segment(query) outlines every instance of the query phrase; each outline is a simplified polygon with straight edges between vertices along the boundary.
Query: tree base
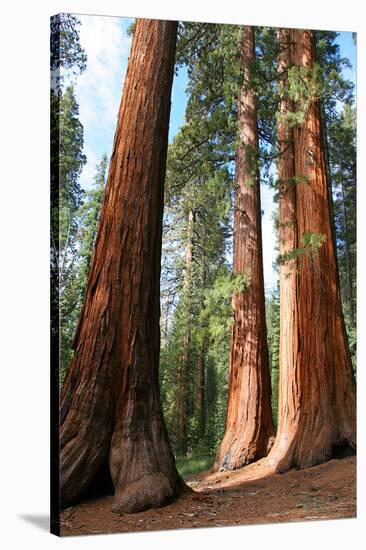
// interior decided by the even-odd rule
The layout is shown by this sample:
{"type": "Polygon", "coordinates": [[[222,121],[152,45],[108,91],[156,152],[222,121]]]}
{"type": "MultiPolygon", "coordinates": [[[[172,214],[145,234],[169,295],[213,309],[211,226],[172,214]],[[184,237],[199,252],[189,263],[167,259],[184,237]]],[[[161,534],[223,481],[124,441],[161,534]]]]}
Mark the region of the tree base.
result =
{"type": "Polygon", "coordinates": [[[249,443],[243,442],[241,445],[236,439],[229,447],[225,446],[228,450],[224,452],[220,449],[219,453],[213,468],[213,471],[230,471],[242,468],[266,456],[269,452],[274,442],[274,436],[271,436],[268,440],[266,444],[262,442],[260,446],[256,443],[249,443]]]}
{"type": "Polygon", "coordinates": [[[338,459],[356,454],[356,447],[353,441],[346,439],[338,439],[334,444],[326,443],[320,445],[316,448],[310,444],[310,440],[306,438],[303,440],[294,440],[286,446],[281,446],[281,442],[277,441],[267,458],[267,465],[276,473],[282,474],[293,468],[300,469],[309,468],[323,463],[335,458],[338,459]]]}
{"type": "Polygon", "coordinates": [[[182,493],[181,487],[173,487],[171,482],[165,474],[159,473],[145,475],[140,480],[132,482],[125,486],[121,489],[116,491],[112,508],[113,512],[119,514],[128,513],[128,514],[140,512],[150,508],[158,508],[172,501],[174,497],[178,496],[182,493]]]}

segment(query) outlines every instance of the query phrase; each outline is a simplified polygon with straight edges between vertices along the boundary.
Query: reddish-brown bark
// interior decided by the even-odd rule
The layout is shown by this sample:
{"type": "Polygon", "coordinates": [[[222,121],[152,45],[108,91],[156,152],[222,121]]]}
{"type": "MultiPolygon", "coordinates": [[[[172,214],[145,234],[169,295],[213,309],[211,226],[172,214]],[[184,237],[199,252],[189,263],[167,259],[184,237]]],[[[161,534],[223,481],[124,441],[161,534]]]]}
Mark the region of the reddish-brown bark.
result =
{"type": "MultiPolygon", "coordinates": [[[[341,303],[330,208],[322,133],[319,101],[313,97],[306,114],[304,123],[289,130],[280,124],[279,133],[280,141],[292,134],[293,143],[287,155],[280,162],[280,177],[285,179],[295,176],[307,179],[284,187],[280,201],[281,252],[286,253],[302,245],[302,236],[306,233],[325,235],[326,239],[314,258],[304,253],[281,266],[281,289],[280,382],[278,430],[275,442],[268,458],[269,463],[278,471],[284,471],[293,466],[302,468],[314,465],[345,452],[353,452],[356,444],[355,397],[355,385],[345,332],[341,303]]],[[[313,32],[306,30],[280,31],[290,46],[280,59],[280,65],[291,64],[300,67],[313,67],[315,57],[313,32]]],[[[281,109],[288,110],[291,106],[284,104],[281,109]]]]}
{"type": "Polygon", "coordinates": [[[84,305],[75,339],[75,354],[62,390],[60,447],[61,465],[61,499],[63,506],[78,498],[93,480],[100,469],[108,463],[115,490],[113,509],[117,512],[133,512],[163,504],[168,499],[178,494],[183,485],[176,469],[164,422],[160,400],[158,378],[159,350],[159,292],[163,199],[171,93],[175,55],[177,23],[157,20],[137,20],[134,33],[103,204],[84,305]]]}
{"type": "Polygon", "coordinates": [[[260,194],[258,162],[258,143],[257,110],[254,91],[249,87],[251,65],[255,58],[254,27],[244,27],[240,44],[240,54],[244,77],[238,105],[238,118],[240,143],[237,153],[237,184],[234,217],[234,237],[233,270],[235,274],[250,274],[250,283],[247,290],[233,295],[234,323],[232,328],[228,409],[225,434],[216,458],[214,469],[236,469],[267,455],[274,431],[271,408],[271,392],[266,333],[262,249],[260,194]]]}

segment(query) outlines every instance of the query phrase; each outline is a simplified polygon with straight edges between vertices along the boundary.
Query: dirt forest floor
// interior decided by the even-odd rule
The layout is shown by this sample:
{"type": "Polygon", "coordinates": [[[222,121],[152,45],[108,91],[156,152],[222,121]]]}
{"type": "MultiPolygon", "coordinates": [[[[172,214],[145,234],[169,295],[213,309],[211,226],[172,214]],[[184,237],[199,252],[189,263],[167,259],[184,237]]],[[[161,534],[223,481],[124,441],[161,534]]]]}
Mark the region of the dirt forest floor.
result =
{"type": "Polygon", "coordinates": [[[61,515],[61,535],[73,536],[77,535],[174,529],[212,527],[269,523],[351,518],[356,516],[356,457],[352,457],[339,460],[333,460],[321,465],[302,470],[292,470],[284,474],[272,474],[263,460],[234,472],[225,472],[214,474],[206,472],[191,476],[187,483],[194,491],[160,509],[152,509],[135,514],[118,516],[111,511],[112,496],[104,497],[82,503],[64,510],[61,515]]]}

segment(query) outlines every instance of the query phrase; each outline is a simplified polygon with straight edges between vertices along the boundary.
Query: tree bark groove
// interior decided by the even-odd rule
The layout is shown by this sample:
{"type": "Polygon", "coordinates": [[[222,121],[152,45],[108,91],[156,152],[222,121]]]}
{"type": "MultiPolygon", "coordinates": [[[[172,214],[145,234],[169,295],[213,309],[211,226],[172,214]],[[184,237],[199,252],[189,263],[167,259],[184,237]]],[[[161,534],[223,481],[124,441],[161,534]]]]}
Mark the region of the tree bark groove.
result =
{"type": "MultiPolygon", "coordinates": [[[[315,233],[326,237],[317,254],[312,257],[304,253],[281,266],[280,282],[281,304],[280,367],[279,415],[277,436],[267,462],[281,473],[292,467],[305,468],[349,452],[354,452],[356,445],[356,420],[355,385],[343,319],[331,216],[322,133],[319,100],[313,97],[302,125],[297,125],[291,130],[279,125],[279,140],[294,140],[286,156],[279,161],[280,179],[287,180],[296,176],[306,177],[306,181],[285,185],[280,200],[281,253],[286,253],[300,246],[304,233],[315,233]]],[[[282,41],[290,45],[279,58],[280,69],[288,65],[313,68],[315,53],[313,32],[306,30],[281,30],[282,41]]],[[[287,104],[282,104],[284,112],[292,108],[287,104]]]]}
{"type": "Polygon", "coordinates": [[[225,434],[216,458],[214,469],[237,469],[267,455],[274,433],[274,428],[271,409],[271,390],[266,331],[262,249],[260,194],[258,158],[258,134],[256,101],[254,92],[248,85],[251,74],[251,66],[255,58],[255,42],[254,27],[244,27],[239,48],[244,77],[238,105],[239,138],[240,142],[237,153],[237,184],[234,217],[234,235],[233,268],[234,274],[249,274],[250,282],[247,290],[233,295],[234,322],[232,330],[231,345],[228,409],[225,434]]]}
{"type": "Polygon", "coordinates": [[[100,468],[107,460],[115,489],[113,508],[114,512],[134,512],[163,504],[170,498],[178,495],[184,485],[177,472],[163,417],[159,392],[158,374],[160,337],[159,324],[160,309],[159,296],[163,202],[171,91],[175,58],[177,22],[139,19],[136,23],[115,137],[107,184],[89,277],[85,301],[74,342],[75,353],[62,389],[60,446],[61,466],[61,501],[64,506],[79,497],[90,484],[100,468]]]}

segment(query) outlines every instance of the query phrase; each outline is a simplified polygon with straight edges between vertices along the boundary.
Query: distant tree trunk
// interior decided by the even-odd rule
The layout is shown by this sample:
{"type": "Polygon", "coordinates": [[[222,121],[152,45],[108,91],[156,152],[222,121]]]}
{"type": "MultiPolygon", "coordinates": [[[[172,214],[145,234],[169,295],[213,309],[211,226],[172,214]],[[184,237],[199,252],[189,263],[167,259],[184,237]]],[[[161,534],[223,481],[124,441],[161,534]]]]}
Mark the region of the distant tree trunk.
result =
{"type": "Polygon", "coordinates": [[[184,329],[182,347],[181,352],[178,358],[178,405],[177,410],[178,414],[177,423],[177,447],[179,454],[186,456],[188,449],[188,435],[187,430],[188,426],[189,406],[189,360],[190,362],[189,351],[191,338],[190,329],[190,313],[189,311],[191,298],[192,280],[192,267],[194,250],[193,239],[193,235],[195,220],[195,212],[191,209],[188,213],[187,236],[187,241],[185,253],[185,262],[183,286],[183,301],[184,329]]]}
{"type": "Polygon", "coordinates": [[[189,335],[185,334],[184,333],[182,345],[183,349],[178,357],[178,383],[177,406],[177,420],[176,443],[177,453],[182,456],[186,456],[188,448],[187,443],[188,445],[187,436],[188,438],[187,428],[189,409],[189,381],[188,377],[189,355],[188,349],[190,342],[189,335]]]}
{"type": "Polygon", "coordinates": [[[248,289],[233,296],[234,324],[232,329],[228,409],[225,434],[216,458],[215,469],[236,469],[267,455],[274,431],[271,407],[271,392],[266,331],[262,250],[260,194],[258,158],[258,143],[257,110],[254,92],[248,85],[251,78],[251,66],[255,58],[255,40],[253,27],[244,27],[240,45],[240,54],[244,76],[244,80],[239,99],[238,116],[240,143],[237,153],[237,184],[234,217],[234,243],[233,272],[237,274],[250,272],[250,283],[248,289]]]}
{"type": "MultiPolygon", "coordinates": [[[[206,340],[204,335],[201,342],[198,345],[198,351],[196,361],[195,392],[194,406],[195,416],[198,423],[197,430],[198,439],[200,440],[204,437],[206,417],[205,412],[205,360],[206,340]]],[[[205,303],[204,298],[204,292],[206,285],[206,270],[203,266],[200,276],[200,301],[199,305],[201,312],[204,308],[205,303]]],[[[205,326],[200,328],[204,330],[205,326]]]]}
{"type": "MultiPolygon", "coordinates": [[[[345,192],[343,177],[341,175],[341,182],[340,182],[342,198],[341,202],[342,212],[344,227],[344,234],[346,270],[346,279],[347,281],[346,286],[347,290],[346,295],[346,300],[352,326],[355,326],[356,321],[355,317],[355,313],[353,291],[353,272],[350,254],[349,231],[349,226],[347,214],[345,192]]],[[[342,172],[342,163],[340,163],[340,168],[342,172]]]]}
{"type": "Polygon", "coordinates": [[[177,27],[177,22],[140,19],[136,22],[105,193],[84,305],[75,339],[75,354],[62,390],[60,447],[61,459],[61,499],[63,505],[69,504],[81,495],[107,461],[115,489],[113,510],[118,513],[133,512],[161,505],[177,494],[184,485],[177,473],[163,417],[160,399],[158,377],[159,351],[159,287],[164,186],[170,105],[177,27]]]}
{"type": "Polygon", "coordinates": [[[198,351],[196,362],[196,375],[195,398],[195,416],[198,422],[198,429],[197,431],[199,439],[203,437],[205,429],[205,419],[204,398],[205,376],[205,358],[204,351],[205,353],[204,343],[202,343],[198,351]]]}
{"type": "MultiPolygon", "coordinates": [[[[275,467],[276,471],[284,471],[293,466],[304,468],[323,462],[332,457],[354,451],[356,444],[355,421],[355,386],[345,331],[341,302],[331,219],[329,192],[327,183],[325,157],[321,131],[320,102],[314,97],[311,102],[302,125],[293,128],[294,150],[294,176],[307,178],[306,182],[295,183],[286,198],[282,198],[280,223],[283,237],[290,242],[283,244],[283,252],[301,246],[302,235],[309,233],[325,235],[326,239],[315,257],[302,254],[281,268],[281,335],[279,417],[277,437],[268,458],[269,464],[275,467]]],[[[295,30],[281,32],[289,34],[291,62],[296,66],[312,68],[314,61],[314,40],[312,31],[295,30]]],[[[281,171],[290,171],[290,158],[288,169],[281,160],[281,171]]],[[[280,124],[280,137],[285,130],[280,124]]]]}

